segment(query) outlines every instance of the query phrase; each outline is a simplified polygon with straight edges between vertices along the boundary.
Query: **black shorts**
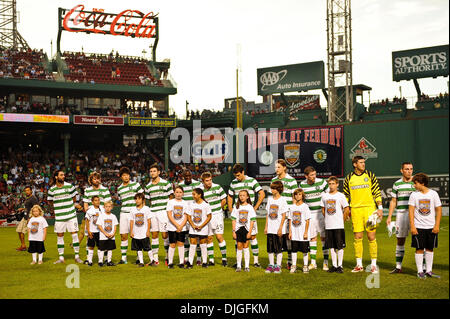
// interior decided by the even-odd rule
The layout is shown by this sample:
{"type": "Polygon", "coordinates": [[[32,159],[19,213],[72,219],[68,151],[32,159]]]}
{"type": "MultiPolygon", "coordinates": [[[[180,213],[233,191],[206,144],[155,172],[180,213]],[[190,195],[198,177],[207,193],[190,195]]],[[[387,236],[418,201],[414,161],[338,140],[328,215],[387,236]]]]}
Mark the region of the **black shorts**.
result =
{"type": "Polygon", "coordinates": [[[138,239],[132,238],[131,245],[131,250],[138,251],[149,251],[151,250],[150,239],[147,237],[143,239],[138,239]]]}
{"type": "Polygon", "coordinates": [[[29,245],[28,250],[29,253],[38,253],[40,254],[46,251],[45,249],[44,242],[42,241],[29,241],[29,245]]]}
{"type": "Polygon", "coordinates": [[[93,237],[94,238],[89,238],[88,236],[87,243],[87,247],[92,248],[94,248],[96,245],[98,248],[99,244],[99,238],[100,233],[98,232],[96,233],[92,233],[93,237]]]}
{"type": "Polygon", "coordinates": [[[326,247],[330,249],[331,248],[338,249],[338,250],[342,249],[346,247],[345,240],[345,230],[343,229],[329,229],[331,230],[326,230],[325,235],[326,233],[326,240],[325,238],[326,247]]]}
{"type": "Polygon", "coordinates": [[[199,240],[207,239],[208,237],[208,235],[203,235],[189,234],[189,238],[195,238],[199,240]]]}
{"type": "Polygon", "coordinates": [[[282,235],[282,251],[292,252],[292,247],[291,240],[289,238],[289,234],[286,234],[282,235]]]}
{"type": "Polygon", "coordinates": [[[170,244],[174,244],[178,242],[184,242],[186,237],[187,231],[180,232],[172,231],[168,231],[169,242],[170,244]]]}
{"type": "Polygon", "coordinates": [[[282,240],[278,235],[274,234],[267,234],[267,253],[273,253],[278,254],[282,252],[282,240]]]}
{"type": "Polygon", "coordinates": [[[107,251],[116,249],[116,244],[114,239],[109,239],[105,240],[99,240],[98,250],[99,249],[103,251],[107,251]]]}
{"type": "Polygon", "coordinates": [[[421,250],[425,249],[432,250],[438,247],[438,234],[433,233],[431,229],[417,229],[418,233],[417,235],[412,235],[411,247],[418,249],[416,250],[421,250]]]}
{"type": "Polygon", "coordinates": [[[241,243],[245,243],[250,239],[247,239],[248,231],[245,227],[240,227],[236,232],[236,241],[241,243]]]}
{"type": "Polygon", "coordinates": [[[310,248],[309,241],[291,241],[292,251],[293,252],[301,252],[305,254],[310,252],[310,248]]]}

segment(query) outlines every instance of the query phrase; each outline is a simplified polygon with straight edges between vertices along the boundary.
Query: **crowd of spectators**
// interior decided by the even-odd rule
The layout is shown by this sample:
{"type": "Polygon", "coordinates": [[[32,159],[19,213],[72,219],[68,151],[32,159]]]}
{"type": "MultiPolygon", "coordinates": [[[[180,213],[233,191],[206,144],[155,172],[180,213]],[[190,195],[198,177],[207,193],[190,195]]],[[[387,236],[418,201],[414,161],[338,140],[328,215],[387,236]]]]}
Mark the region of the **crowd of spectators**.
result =
{"type": "Polygon", "coordinates": [[[45,70],[43,62],[45,55],[42,49],[40,50],[20,50],[12,48],[0,48],[0,77],[7,78],[35,79],[44,80],[54,80],[53,75],[45,70]]]}
{"type": "Polygon", "coordinates": [[[377,102],[370,103],[370,106],[388,106],[402,104],[406,104],[407,101],[405,97],[401,98],[398,98],[396,95],[391,101],[387,98],[377,102]]]}

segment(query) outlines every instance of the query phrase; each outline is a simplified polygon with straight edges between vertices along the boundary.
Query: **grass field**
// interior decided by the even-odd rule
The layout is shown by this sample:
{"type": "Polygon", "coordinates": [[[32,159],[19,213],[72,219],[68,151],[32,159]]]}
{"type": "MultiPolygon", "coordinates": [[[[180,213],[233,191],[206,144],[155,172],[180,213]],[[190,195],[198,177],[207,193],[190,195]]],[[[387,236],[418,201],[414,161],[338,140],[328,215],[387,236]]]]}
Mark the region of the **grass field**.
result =
{"type": "MultiPolygon", "coordinates": [[[[443,217],[439,239],[439,246],[435,251],[433,271],[443,277],[439,279],[431,278],[420,280],[416,277],[416,269],[414,259],[414,249],[410,247],[411,239],[407,238],[403,268],[404,273],[399,275],[389,275],[395,264],[394,253],[397,239],[388,237],[384,221],[377,233],[379,276],[379,288],[370,289],[365,285],[369,273],[350,273],[355,264],[353,242],[350,223],[346,223],[346,246],[344,258],[344,274],[331,274],[318,269],[307,274],[299,273],[291,274],[284,268],[282,274],[265,274],[263,269],[252,268],[249,273],[236,273],[233,268],[220,266],[220,252],[215,244],[216,266],[205,269],[196,266],[191,270],[175,268],[171,270],[164,266],[139,268],[132,263],[113,267],[104,267],[79,265],[80,288],[66,288],[66,278],[73,273],[66,272],[66,267],[74,262],[73,249],[69,247],[70,237],[67,233],[65,237],[66,249],[66,265],[54,265],[53,261],[57,260],[56,236],[53,232],[53,226],[49,228],[43,265],[30,265],[31,253],[14,251],[18,244],[18,236],[13,228],[0,228],[0,298],[89,298],[130,298],[187,299],[191,298],[210,299],[239,299],[243,298],[272,299],[361,299],[449,299],[449,217],[443,217]]],[[[231,221],[227,219],[225,225],[229,262],[231,266],[235,261],[234,243],[231,234],[231,221]]],[[[260,249],[260,262],[264,268],[268,264],[265,235],[261,231],[258,237],[260,249]]],[[[364,266],[370,263],[367,240],[364,239],[364,266]]],[[[113,262],[120,260],[120,248],[113,251],[113,262]]],[[[81,259],[85,257],[85,239],[80,247],[81,259]]],[[[258,219],[258,226],[260,231],[264,229],[264,219],[258,219]]],[[[128,251],[128,260],[134,262],[135,252],[128,251]]],[[[164,258],[164,250],[160,239],[160,261],[164,258]]],[[[322,265],[322,252],[318,248],[318,264],[322,265]]],[[[116,236],[117,247],[120,247],[119,236],[116,236]]],[[[283,255],[283,267],[286,262],[286,255],[283,255]]],[[[178,251],[174,259],[178,261],[178,251]]],[[[303,263],[299,254],[299,264],[303,263]]]]}

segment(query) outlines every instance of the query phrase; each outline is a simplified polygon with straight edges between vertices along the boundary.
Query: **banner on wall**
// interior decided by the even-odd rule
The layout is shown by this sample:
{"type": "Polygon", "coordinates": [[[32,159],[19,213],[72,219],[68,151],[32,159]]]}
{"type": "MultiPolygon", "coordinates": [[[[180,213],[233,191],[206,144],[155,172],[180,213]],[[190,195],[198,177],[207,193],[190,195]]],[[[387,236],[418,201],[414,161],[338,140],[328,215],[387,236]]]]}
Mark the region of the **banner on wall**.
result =
{"type": "Polygon", "coordinates": [[[59,115],[37,114],[33,114],[11,113],[0,113],[0,121],[11,122],[17,122],[40,123],[50,123],[65,124],[69,124],[69,116],[65,115],[59,115]]]}

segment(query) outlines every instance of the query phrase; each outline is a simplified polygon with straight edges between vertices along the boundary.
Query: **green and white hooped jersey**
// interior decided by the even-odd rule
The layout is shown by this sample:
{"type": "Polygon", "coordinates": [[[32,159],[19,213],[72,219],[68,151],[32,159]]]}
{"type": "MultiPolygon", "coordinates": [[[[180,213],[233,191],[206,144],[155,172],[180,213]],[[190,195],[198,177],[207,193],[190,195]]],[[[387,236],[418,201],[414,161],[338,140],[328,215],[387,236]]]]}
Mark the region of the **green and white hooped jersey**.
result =
{"type": "Polygon", "coordinates": [[[205,190],[203,183],[202,183],[200,187],[204,192],[204,196],[211,208],[212,215],[221,214],[222,214],[222,212],[221,201],[226,198],[226,195],[224,191],[220,185],[213,183],[212,184],[211,188],[207,190],[205,190]]]}
{"type": "Polygon", "coordinates": [[[59,187],[55,185],[48,190],[47,200],[53,201],[53,204],[56,222],[64,222],[76,217],[76,211],[74,206],[73,197],[77,195],[77,193],[74,186],[68,183],[64,182],[63,186],[59,187]]]}
{"type": "Polygon", "coordinates": [[[247,190],[249,193],[252,204],[253,205],[255,205],[256,193],[258,193],[262,189],[259,183],[255,179],[251,177],[245,176],[244,180],[242,181],[237,180],[239,179],[235,179],[231,182],[230,187],[228,193],[233,199],[235,204],[238,200],[239,192],[242,190],[247,190]]]}
{"type": "Polygon", "coordinates": [[[118,188],[118,194],[122,204],[121,205],[121,213],[129,213],[133,207],[137,206],[136,205],[134,197],[136,193],[140,193],[144,192],[144,191],[139,183],[135,182],[129,182],[126,186],[122,183],[118,188]]]}
{"type": "Polygon", "coordinates": [[[100,185],[98,189],[94,189],[94,187],[92,186],[85,189],[83,198],[83,202],[88,204],[90,207],[92,204],[92,197],[95,196],[99,196],[100,200],[100,206],[104,206],[104,203],[112,200],[110,192],[106,186],[100,185]]]}
{"type": "MultiPolygon", "coordinates": [[[[285,198],[286,201],[288,205],[292,205],[293,203],[293,199],[292,197],[293,193],[298,187],[297,181],[293,177],[288,174],[287,173],[283,179],[279,179],[276,175],[271,181],[271,182],[278,181],[278,180],[282,182],[283,186],[283,193],[281,194],[283,198],[285,198]]],[[[269,193],[271,193],[271,189],[269,187],[269,193]]]]}
{"type": "Polygon", "coordinates": [[[325,192],[329,192],[327,180],[316,178],[315,183],[311,185],[307,183],[307,181],[300,182],[299,187],[304,190],[305,196],[305,202],[308,206],[310,210],[311,214],[319,214],[319,212],[322,217],[322,208],[320,204],[322,195],[325,192]]]}
{"type": "Polygon", "coordinates": [[[192,179],[191,183],[188,185],[185,184],[185,181],[180,182],[182,183],[177,184],[182,187],[184,192],[182,199],[186,201],[191,202],[193,201],[193,198],[192,193],[193,189],[201,187],[201,185],[202,183],[193,179],[192,179]]]}
{"type": "Polygon", "coordinates": [[[411,182],[404,182],[403,179],[399,179],[394,183],[391,194],[392,197],[397,199],[397,203],[396,208],[397,213],[408,212],[409,206],[408,204],[409,198],[412,192],[416,191],[415,187],[414,189],[414,184],[411,180],[411,182]]]}
{"type": "Polygon", "coordinates": [[[146,199],[150,199],[150,207],[152,211],[156,213],[161,212],[165,212],[167,204],[169,200],[169,195],[173,194],[173,188],[171,183],[159,177],[159,182],[156,184],[154,184],[150,181],[145,187],[146,199]]]}

